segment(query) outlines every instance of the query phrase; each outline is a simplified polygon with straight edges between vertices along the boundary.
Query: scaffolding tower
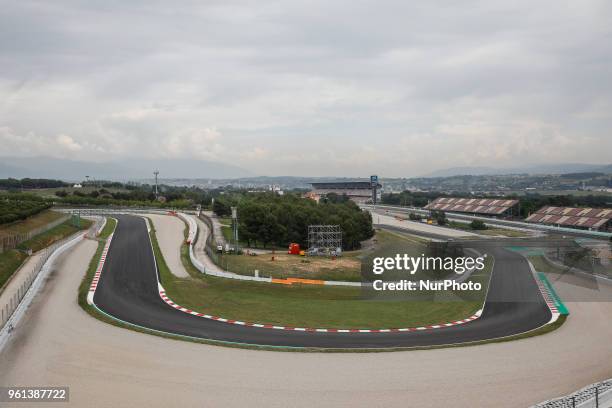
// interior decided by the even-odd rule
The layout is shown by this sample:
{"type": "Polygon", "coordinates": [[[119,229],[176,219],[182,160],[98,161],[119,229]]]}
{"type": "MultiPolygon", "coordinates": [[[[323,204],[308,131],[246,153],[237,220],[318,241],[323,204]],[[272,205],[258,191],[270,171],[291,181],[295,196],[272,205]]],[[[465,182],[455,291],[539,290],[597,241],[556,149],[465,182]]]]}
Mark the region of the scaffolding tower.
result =
{"type": "Polygon", "coordinates": [[[308,225],[308,251],[309,255],[325,255],[340,256],[342,252],[342,231],[339,225],[308,225]]]}

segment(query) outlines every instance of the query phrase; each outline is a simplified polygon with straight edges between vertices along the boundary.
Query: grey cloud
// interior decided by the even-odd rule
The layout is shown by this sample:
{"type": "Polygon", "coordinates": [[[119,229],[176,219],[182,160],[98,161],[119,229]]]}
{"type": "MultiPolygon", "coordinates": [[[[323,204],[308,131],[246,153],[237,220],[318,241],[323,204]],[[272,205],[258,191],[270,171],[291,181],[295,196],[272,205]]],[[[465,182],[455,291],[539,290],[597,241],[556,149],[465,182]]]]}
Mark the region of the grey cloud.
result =
{"type": "Polygon", "coordinates": [[[556,161],[609,162],[612,95],[612,8],[607,1],[587,1],[561,5],[557,2],[455,2],[353,1],[187,2],[171,5],[167,2],[73,1],[40,2],[26,0],[3,4],[0,19],[0,155],[11,154],[11,142],[32,140],[31,153],[19,148],[20,154],[38,155],[49,151],[58,158],[77,153],[85,158],[103,160],[115,155],[153,157],[191,157],[241,162],[242,166],[261,174],[296,174],[314,170],[319,175],[363,175],[364,169],[380,169],[381,174],[407,176],[444,167],[473,165],[510,165],[556,161]],[[560,148],[551,151],[546,143],[556,143],[560,148]],[[197,143],[197,149],[179,147],[197,143]],[[301,159],[317,165],[297,164],[301,159]]]}

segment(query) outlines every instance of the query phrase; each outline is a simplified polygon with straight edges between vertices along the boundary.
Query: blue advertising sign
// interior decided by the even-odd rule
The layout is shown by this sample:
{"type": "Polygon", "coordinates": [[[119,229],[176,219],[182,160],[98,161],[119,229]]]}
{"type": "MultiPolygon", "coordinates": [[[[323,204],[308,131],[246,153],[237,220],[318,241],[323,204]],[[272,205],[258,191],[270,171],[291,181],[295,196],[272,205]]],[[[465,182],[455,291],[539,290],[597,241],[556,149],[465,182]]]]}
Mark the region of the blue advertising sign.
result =
{"type": "Polygon", "coordinates": [[[378,176],[376,175],[372,175],[370,178],[371,187],[376,187],[378,184],[378,176]]]}

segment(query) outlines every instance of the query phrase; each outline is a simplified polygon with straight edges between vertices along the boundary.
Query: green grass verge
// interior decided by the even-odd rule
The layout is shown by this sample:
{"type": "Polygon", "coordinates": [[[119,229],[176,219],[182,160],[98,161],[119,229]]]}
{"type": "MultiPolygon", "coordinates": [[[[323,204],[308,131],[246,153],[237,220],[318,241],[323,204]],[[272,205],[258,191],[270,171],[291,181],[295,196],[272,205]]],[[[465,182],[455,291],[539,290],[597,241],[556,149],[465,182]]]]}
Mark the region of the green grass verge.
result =
{"type": "MultiPolygon", "coordinates": [[[[97,248],[89,263],[88,268],[79,285],[77,296],[77,301],[81,308],[94,317],[107,323],[122,327],[127,327],[119,323],[115,320],[101,313],[94,307],[87,303],[87,297],[91,282],[95,274],[105,245],[108,237],[102,238],[100,237],[97,248]]],[[[113,224],[108,222],[112,220],[107,217],[107,226],[112,224],[113,228],[108,235],[113,232],[116,225],[116,220],[113,224]]]]}
{"type": "MultiPolygon", "coordinates": [[[[434,346],[410,347],[402,347],[382,349],[330,349],[302,348],[298,349],[286,348],[273,348],[271,349],[277,351],[330,352],[386,352],[416,350],[424,350],[455,347],[463,347],[477,345],[482,345],[492,343],[499,343],[529,338],[549,333],[560,327],[565,323],[567,316],[562,315],[556,322],[544,326],[528,332],[508,337],[457,344],[434,346]]],[[[194,267],[189,258],[188,246],[184,244],[181,248],[181,259],[184,266],[193,278],[202,278],[202,274],[194,267]]],[[[482,273],[473,275],[472,281],[482,283],[484,288],[488,286],[490,275],[487,273],[482,273]]],[[[266,346],[254,346],[254,348],[268,349],[266,346]]],[[[186,339],[189,341],[200,342],[196,339],[186,339]]],[[[161,251],[158,251],[159,255],[155,256],[161,256],[161,251]]],[[[243,346],[249,348],[253,346],[243,346]]],[[[207,341],[201,341],[207,343],[207,341]]]]}
{"type": "Polygon", "coordinates": [[[204,275],[194,269],[189,259],[187,246],[183,245],[182,256],[183,262],[192,278],[178,278],[169,271],[152,228],[151,240],[157,261],[160,278],[168,296],[175,302],[187,308],[231,319],[289,326],[308,327],[367,328],[382,328],[407,327],[434,324],[465,318],[480,308],[482,303],[478,301],[451,301],[445,302],[423,301],[376,301],[363,299],[361,288],[302,285],[287,286],[264,283],[238,281],[204,275]]]}
{"type": "Polygon", "coordinates": [[[473,229],[469,223],[465,223],[453,221],[450,221],[448,226],[452,228],[475,233],[477,234],[491,236],[497,236],[516,237],[514,238],[522,237],[526,237],[530,234],[520,231],[496,227],[492,227],[488,226],[485,230],[477,230],[473,229]]]}
{"type": "Polygon", "coordinates": [[[26,253],[16,250],[8,250],[0,254],[0,289],[3,288],[13,274],[21,265],[27,257],[26,253]]]}
{"type": "Polygon", "coordinates": [[[114,231],[117,223],[116,219],[108,217],[106,219],[106,224],[99,236],[100,239],[102,239],[106,240],[114,231]]]}
{"type": "Polygon", "coordinates": [[[472,230],[472,231],[483,235],[498,236],[512,237],[516,238],[527,237],[530,235],[526,233],[521,231],[519,231],[500,228],[489,228],[486,230],[472,230]]]}
{"type": "Polygon", "coordinates": [[[67,237],[78,231],[87,229],[91,226],[92,222],[85,219],[81,219],[81,227],[79,228],[72,225],[70,220],[69,220],[47,231],[37,235],[29,240],[22,242],[17,248],[24,249],[30,249],[35,252],[47,247],[54,243],[67,237]]]}
{"type": "Polygon", "coordinates": [[[2,225],[0,227],[0,236],[5,235],[22,234],[44,226],[64,216],[62,213],[50,210],[44,210],[44,211],[29,217],[24,220],[2,225]]]}
{"type": "Polygon", "coordinates": [[[79,286],[78,293],[78,302],[80,306],[89,312],[93,312],[93,308],[87,304],[87,297],[91,282],[94,276],[98,266],[100,258],[106,242],[105,240],[100,240],[98,244],[96,251],[89,263],[88,269],[79,286]]]}
{"type": "MultiPolygon", "coordinates": [[[[232,229],[230,226],[226,226],[225,224],[222,224],[220,229],[221,229],[222,234],[226,242],[233,242],[232,229]]],[[[239,243],[244,246],[245,243],[241,242],[239,243]]]]}
{"type": "MultiPolygon", "coordinates": [[[[12,250],[8,250],[0,254],[0,290],[7,283],[12,276],[28,257],[23,250],[29,248],[35,252],[49,246],[54,243],[80,230],[69,224],[69,220],[47,231],[37,235],[27,241],[25,241],[18,245],[18,249],[12,250]]],[[[48,211],[32,217],[37,219],[34,223],[27,224],[30,226],[36,225],[37,228],[42,219],[47,223],[59,218],[62,214],[51,211],[48,211]]],[[[88,228],[92,223],[87,220],[82,220],[82,229],[88,228]]]]}
{"type": "Polygon", "coordinates": [[[570,268],[569,267],[563,268],[554,265],[550,263],[541,255],[530,255],[526,257],[532,263],[536,271],[554,274],[562,274],[568,272],[570,268]]]}

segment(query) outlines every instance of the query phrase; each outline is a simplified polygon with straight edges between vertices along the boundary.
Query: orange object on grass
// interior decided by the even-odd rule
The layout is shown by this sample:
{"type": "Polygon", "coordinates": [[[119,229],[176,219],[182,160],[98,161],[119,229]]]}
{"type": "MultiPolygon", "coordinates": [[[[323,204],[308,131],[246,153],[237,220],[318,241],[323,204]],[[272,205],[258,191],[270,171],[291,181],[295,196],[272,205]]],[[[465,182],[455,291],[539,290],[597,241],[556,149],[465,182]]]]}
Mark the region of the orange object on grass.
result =
{"type": "Polygon", "coordinates": [[[296,243],[290,243],[288,250],[288,254],[293,255],[299,255],[300,253],[300,245],[296,243]]]}

